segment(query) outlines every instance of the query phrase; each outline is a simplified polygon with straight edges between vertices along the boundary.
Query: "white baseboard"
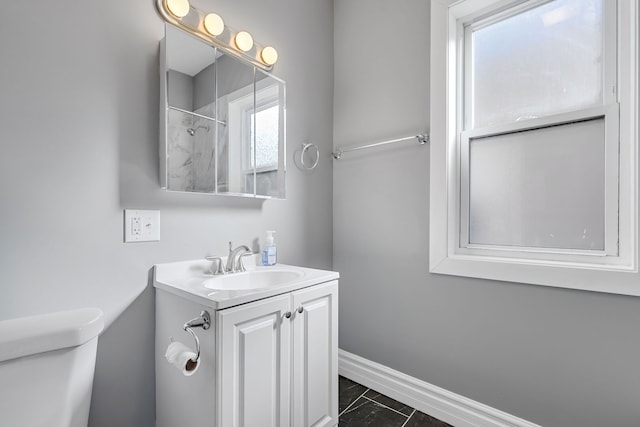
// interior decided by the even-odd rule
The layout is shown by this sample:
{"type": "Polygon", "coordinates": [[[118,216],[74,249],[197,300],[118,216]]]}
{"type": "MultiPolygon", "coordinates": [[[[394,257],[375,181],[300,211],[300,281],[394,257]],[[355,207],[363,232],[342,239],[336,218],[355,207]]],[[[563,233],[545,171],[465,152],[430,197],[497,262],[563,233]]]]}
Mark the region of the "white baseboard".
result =
{"type": "Polygon", "coordinates": [[[402,403],[457,427],[542,427],[535,424],[462,396],[456,394],[441,388],[343,350],[339,348],[339,374],[345,377],[392,398],[402,403]]]}

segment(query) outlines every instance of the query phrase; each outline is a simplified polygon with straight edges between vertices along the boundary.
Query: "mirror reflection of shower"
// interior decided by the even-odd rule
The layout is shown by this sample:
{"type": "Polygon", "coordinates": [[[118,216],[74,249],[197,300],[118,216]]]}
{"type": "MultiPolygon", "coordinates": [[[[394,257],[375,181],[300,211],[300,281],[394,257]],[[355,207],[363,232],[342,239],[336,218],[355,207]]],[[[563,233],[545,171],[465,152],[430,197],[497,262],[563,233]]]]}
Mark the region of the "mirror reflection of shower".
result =
{"type": "Polygon", "coordinates": [[[196,132],[200,129],[204,129],[208,132],[210,131],[210,127],[207,125],[200,125],[194,128],[188,128],[187,131],[190,136],[194,136],[196,132]]]}

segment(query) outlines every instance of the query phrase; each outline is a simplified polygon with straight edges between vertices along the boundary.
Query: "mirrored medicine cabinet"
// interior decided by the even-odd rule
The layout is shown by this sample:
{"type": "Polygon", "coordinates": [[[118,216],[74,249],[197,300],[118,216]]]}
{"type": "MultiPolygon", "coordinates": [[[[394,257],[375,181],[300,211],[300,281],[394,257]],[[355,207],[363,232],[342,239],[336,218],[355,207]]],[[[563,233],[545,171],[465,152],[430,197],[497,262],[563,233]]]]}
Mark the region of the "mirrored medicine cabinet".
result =
{"type": "Polygon", "coordinates": [[[161,78],[160,115],[160,181],[163,188],[173,191],[266,198],[285,198],[285,83],[278,78],[253,66],[166,23],[165,37],[160,44],[160,74],[161,78]]]}

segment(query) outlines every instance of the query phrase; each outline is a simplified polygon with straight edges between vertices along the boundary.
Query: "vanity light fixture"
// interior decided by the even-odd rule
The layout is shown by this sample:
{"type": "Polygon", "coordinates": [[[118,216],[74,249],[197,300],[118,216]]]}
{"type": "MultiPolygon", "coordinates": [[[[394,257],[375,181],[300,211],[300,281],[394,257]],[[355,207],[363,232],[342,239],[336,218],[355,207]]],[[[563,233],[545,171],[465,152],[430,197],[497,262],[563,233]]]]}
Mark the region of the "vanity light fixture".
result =
{"type": "Polygon", "coordinates": [[[271,46],[267,46],[262,49],[260,55],[263,62],[268,65],[273,65],[277,62],[278,58],[278,53],[276,49],[271,46]]]}
{"type": "Polygon", "coordinates": [[[235,44],[237,48],[244,52],[249,52],[252,48],[254,43],[253,38],[248,32],[244,31],[239,31],[236,35],[234,39],[235,44]]]}
{"type": "Polygon", "coordinates": [[[189,13],[190,7],[188,0],[164,0],[164,5],[169,12],[174,16],[178,18],[183,18],[189,13]]]}
{"type": "Polygon", "coordinates": [[[275,48],[254,43],[253,37],[246,31],[238,31],[226,26],[223,20],[219,15],[202,11],[190,5],[188,0],[156,0],[157,9],[166,22],[221,50],[225,53],[238,57],[265,71],[271,71],[278,58],[278,54],[275,48]]]}
{"type": "Polygon", "coordinates": [[[218,36],[224,32],[224,22],[222,18],[218,15],[214,13],[210,13],[205,16],[203,23],[205,29],[210,35],[214,36],[218,36]]]}

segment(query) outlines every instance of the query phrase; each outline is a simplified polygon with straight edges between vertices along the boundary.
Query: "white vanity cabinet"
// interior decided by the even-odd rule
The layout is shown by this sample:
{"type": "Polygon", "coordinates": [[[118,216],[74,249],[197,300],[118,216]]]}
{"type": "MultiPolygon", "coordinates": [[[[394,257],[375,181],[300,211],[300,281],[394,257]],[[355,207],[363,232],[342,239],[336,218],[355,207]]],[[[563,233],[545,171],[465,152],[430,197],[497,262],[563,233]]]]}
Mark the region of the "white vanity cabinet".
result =
{"type": "Polygon", "coordinates": [[[337,280],[216,312],[216,329],[219,358],[217,362],[217,419],[219,427],[282,427],[333,426],[338,424],[337,315],[337,280]]]}
{"type": "Polygon", "coordinates": [[[156,427],[331,427],[338,425],[338,273],[334,272],[279,264],[275,267],[247,267],[247,272],[216,276],[210,273],[211,261],[196,260],[154,265],[154,282],[156,306],[156,351],[155,360],[156,382],[156,427]],[[187,322],[201,315],[205,310],[210,316],[210,327],[206,330],[199,327],[191,328],[198,338],[200,350],[199,366],[195,372],[185,372],[181,364],[168,362],[165,355],[171,340],[177,341],[192,349],[196,348],[195,339],[182,328],[187,322]]]}

